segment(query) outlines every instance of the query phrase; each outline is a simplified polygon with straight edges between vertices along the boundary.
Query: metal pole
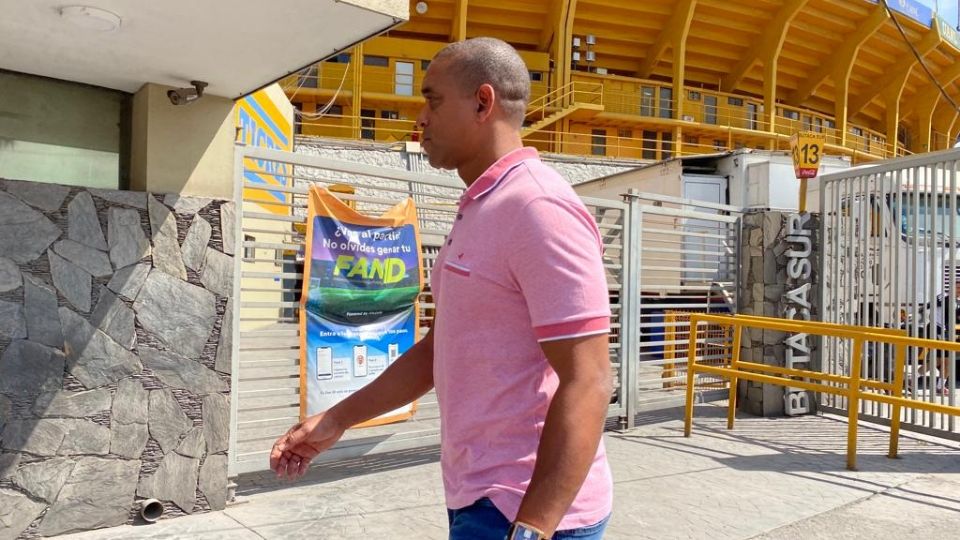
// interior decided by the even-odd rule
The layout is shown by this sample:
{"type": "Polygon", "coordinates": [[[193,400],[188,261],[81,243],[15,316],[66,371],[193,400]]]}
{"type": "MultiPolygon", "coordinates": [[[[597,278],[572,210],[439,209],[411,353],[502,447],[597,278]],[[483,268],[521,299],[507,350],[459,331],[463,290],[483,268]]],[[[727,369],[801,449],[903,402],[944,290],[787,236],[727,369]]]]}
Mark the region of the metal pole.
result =
{"type": "Polygon", "coordinates": [[[687,385],[686,389],[684,434],[686,438],[691,435],[694,404],[694,397],[695,375],[694,369],[696,358],[696,344],[698,324],[698,316],[695,314],[691,314],[690,321],[687,368],[687,385]]]}
{"type": "MultiPolygon", "coordinates": [[[[906,215],[904,211],[903,191],[902,190],[904,171],[898,170],[894,179],[896,191],[896,214],[893,218],[893,229],[891,233],[891,239],[893,243],[891,249],[894,260],[891,277],[894,285],[893,297],[894,301],[894,320],[897,328],[906,327],[905,322],[901,322],[901,311],[904,305],[901,298],[900,275],[907,271],[901,266],[906,263],[906,252],[905,233],[903,233],[906,215]],[[901,246],[903,250],[903,259],[901,262],[901,246]]],[[[900,413],[897,411],[897,421],[900,422],[900,413]]],[[[892,377],[898,377],[895,372],[892,377]]],[[[903,380],[902,373],[899,380],[903,380]]],[[[902,391],[902,382],[900,390],[902,391]]]]}
{"type": "Polygon", "coordinates": [[[863,338],[859,337],[854,339],[853,349],[853,353],[851,361],[851,378],[848,391],[848,430],[847,453],[847,468],[850,470],[856,470],[856,454],[860,384],[860,372],[863,350],[863,338]]]}
{"type": "MultiPolygon", "coordinates": [[[[854,325],[855,303],[854,290],[855,279],[855,275],[857,271],[858,262],[855,249],[856,227],[856,215],[855,211],[856,196],[854,178],[848,178],[845,182],[848,199],[847,239],[846,243],[847,251],[847,266],[848,264],[846,291],[846,302],[847,316],[843,324],[854,325]]],[[[853,366],[848,362],[847,368],[850,370],[849,375],[853,377],[853,366]]],[[[851,407],[852,405],[849,398],[846,403],[846,407],[851,407]]]]}
{"type": "Polygon", "coordinates": [[[624,266],[621,288],[621,324],[623,339],[621,346],[621,368],[626,372],[621,382],[621,388],[626,409],[626,428],[634,428],[636,415],[638,411],[637,386],[640,332],[640,286],[639,279],[641,264],[642,226],[642,213],[637,195],[637,190],[631,188],[625,198],[626,206],[624,224],[624,250],[622,255],[624,266]]]}
{"type": "MultiPolygon", "coordinates": [[[[734,330],[731,357],[731,368],[733,372],[729,378],[728,415],[727,428],[732,430],[734,426],[737,403],[737,389],[738,379],[736,375],[739,366],[742,334],[743,326],[737,325],[734,330]]],[[[692,372],[691,365],[688,365],[688,373],[692,372]]],[[[691,334],[695,331],[691,324],[691,334]]]]}
{"type": "MultiPolygon", "coordinates": [[[[871,244],[870,237],[873,230],[871,219],[872,209],[870,205],[870,176],[865,174],[860,177],[860,238],[861,242],[860,249],[860,256],[863,261],[863,277],[860,281],[860,326],[871,326],[870,321],[872,308],[870,294],[870,276],[872,268],[870,253],[871,244]]],[[[860,401],[860,413],[865,414],[869,413],[870,404],[860,401]]],[[[857,377],[865,377],[868,362],[864,364],[861,358],[861,367],[864,371],[857,371],[857,377]]]]}
{"type": "MultiPolygon", "coordinates": [[[[895,372],[893,379],[893,394],[897,397],[902,397],[903,393],[903,386],[906,352],[906,346],[899,344],[895,346],[895,359],[893,368],[895,372]]],[[[890,441],[888,457],[893,458],[897,458],[898,448],[898,443],[901,420],[901,413],[902,407],[898,404],[894,404],[889,407],[891,408],[890,441]]]]}
{"type": "MultiPolygon", "coordinates": [[[[908,202],[912,208],[912,214],[910,218],[912,247],[910,255],[910,271],[908,279],[910,304],[913,314],[910,335],[916,337],[919,326],[919,301],[916,283],[918,271],[917,265],[918,261],[919,239],[918,229],[919,201],[920,195],[917,190],[918,168],[914,167],[910,172],[910,192],[911,198],[908,202]]],[[[919,368],[918,358],[920,350],[914,346],[911,360],[912,368],[912,383],[911,392],[913,398],[918,395],[919,368]]],[[[919,415],[915,409],[907,409],[910,423],[916,423],[919,415]]]]}
{"type": "MultiPolygon", "coordinates": [[[[235,205],[234,236],[235,245],[234,254],[234,276],[232,304],[232,328],[231,359],[230,410],[228,468],[228,479],[237,477],[238,449],[237,445],[238,437],[239,380],[240,372],[240,296],[242,273],[243,242],[242,225],[245,145],[238,143],[235,147],[233,204],[235,205]]],[[[233,493],[229,493],[228,498],[233,500],[233,493]]]]}
{"type": "MultiPolygon", "coordinates": [[[[843,227],[844,222],[842,212],[842,184],[838,180],[831,183],[833,195],[831,199],[832,209],[833,233],[831,257],[832,271],[832,285],[831,296],[829,304],[833,315],[829,322],[840,323],[842,309],[840,301],[843,281],[840,271],[840,261],[842,253],[843,227]]],[[[839,339],[832,338],[830,362],[827,368],[829,373],[839,373],[839,356],[841,352],[841,344],[839,339]]],[[[828,399],[833,407],[838,407],[839,396],[831,394],[828,399]]]]}
{"type": "MultiPolygon", "coordinates": [[[[928,222],[925,245],[929,246],[924,261],[927,277],[925,290],[929,308],[927,325],[928,339],[937,339],[936,331],[937,323],[937,271],[935,262],[937,258],[938,245],[937,238],[937,221],[938,204],[934,179],[936,168],[928,166],[925,170],[925,192],[927,200],[927,207],[926,218],[928,222]]],[[[932,403],[936,398],[936,386],[937,358],[938,350],[927,350],[926,365],[929,374],[926,384],[928,393],[927,400],[932,403]]],[[[935,413],[924,411],[925,421],[928,427],[934,427],[935,413]]]]}
{"type": "MultiPolygon", "coordinates": [[[[946,317],[949,342],[956,342],[957,338],[956,302],[957,290],[957,253],[956,244],[958,240],[957,227],[957,181],[958,161],[954,161],[950,170],[950,187],[948,193],[950,200],[950,234],[944,236],[950,244],[949,265],[946,274],[949,278],[949,289],[943,292],[948,295],[949,301],[945,307],[947,310],[946,317]]],[[[949,357],[945,384],[949,384],[949,406],[956,406],[957,357],[956,353],[951,351],[949,357]]],[[[956,428],[956,420],[955,416],[949,416],[949,429],[952,433],[956,428]]]]}

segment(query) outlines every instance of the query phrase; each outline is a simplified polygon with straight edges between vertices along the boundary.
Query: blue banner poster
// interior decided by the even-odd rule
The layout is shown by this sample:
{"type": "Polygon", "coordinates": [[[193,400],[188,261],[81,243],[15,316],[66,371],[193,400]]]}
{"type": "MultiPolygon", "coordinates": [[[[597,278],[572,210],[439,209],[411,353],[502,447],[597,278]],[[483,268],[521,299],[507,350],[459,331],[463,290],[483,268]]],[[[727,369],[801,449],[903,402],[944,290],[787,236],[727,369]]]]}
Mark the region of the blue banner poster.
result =
{"type": "MultiPolygon", "coordinates": [[[[314,186],[310,193],[308,207],[307,240],[301,308],[301,418],[327,410],[375,379],[415,343],[419,332],[419,297],[423,284],[419,233],[414,202],[410,198],[377,217],[363,215],[348,206],[324,188],[314,186]]],[[[377,425],[409,419],[417,409],[414,403],[356,427],[377,425]]]]}

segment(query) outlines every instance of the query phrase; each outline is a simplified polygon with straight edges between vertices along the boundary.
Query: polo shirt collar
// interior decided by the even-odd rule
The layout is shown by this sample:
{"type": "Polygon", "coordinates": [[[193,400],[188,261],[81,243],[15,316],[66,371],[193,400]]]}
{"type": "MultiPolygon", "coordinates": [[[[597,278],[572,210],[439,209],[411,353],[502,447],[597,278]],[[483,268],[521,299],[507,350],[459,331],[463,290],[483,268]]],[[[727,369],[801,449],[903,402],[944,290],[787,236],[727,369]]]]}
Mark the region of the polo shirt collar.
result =
{"type": "Polygon", "coordinates": [[[492,165],[466,190],[465,195],[467,199],[476,200],[494,190],[510,172],[524,161],[528,159],[535,159],[539,157],[538,151],[533,147],[524,147],[514,150],[503,156],[492,165]]]}

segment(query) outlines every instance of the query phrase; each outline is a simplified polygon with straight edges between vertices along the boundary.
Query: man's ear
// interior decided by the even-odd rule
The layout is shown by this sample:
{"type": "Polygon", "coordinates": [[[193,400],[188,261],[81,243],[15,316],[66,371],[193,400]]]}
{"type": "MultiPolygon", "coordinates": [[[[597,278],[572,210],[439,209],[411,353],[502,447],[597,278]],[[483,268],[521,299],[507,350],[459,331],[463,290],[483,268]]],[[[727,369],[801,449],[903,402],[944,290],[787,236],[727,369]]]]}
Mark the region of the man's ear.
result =
{"type": "Polygon", "coordinates": [[[485,120],[491,114],[496,101],[495,91],[490,84],[484,84],[479,87],[476,94],[477,104],[477,113],[480,120],[485,120]]]}

